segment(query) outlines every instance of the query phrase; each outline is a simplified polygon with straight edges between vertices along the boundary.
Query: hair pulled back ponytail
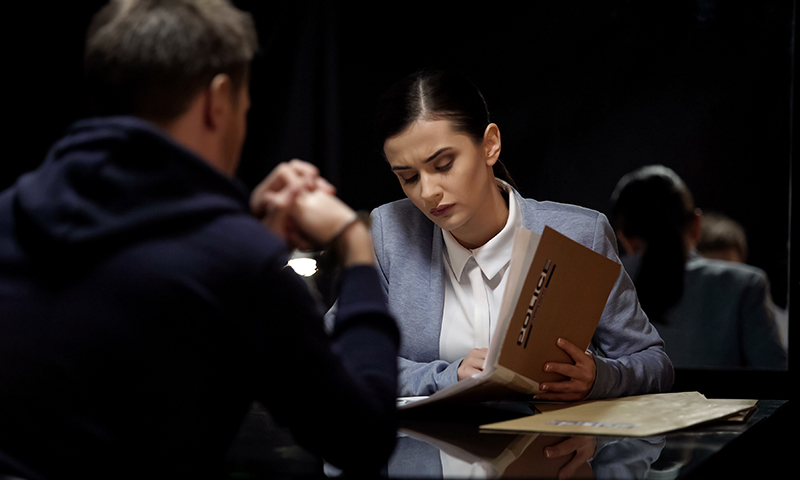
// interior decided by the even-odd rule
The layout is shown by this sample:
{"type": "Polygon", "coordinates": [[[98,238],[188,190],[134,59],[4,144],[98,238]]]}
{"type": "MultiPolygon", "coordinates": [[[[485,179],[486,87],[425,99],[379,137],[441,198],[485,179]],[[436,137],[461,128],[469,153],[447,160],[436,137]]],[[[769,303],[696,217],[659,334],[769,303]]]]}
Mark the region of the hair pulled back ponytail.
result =
{"type": "Polygon", "coordinates": [[[645,245],[638,274],[634,280],[642,307],[652,320],[663,322],[665,313],[680,300],[683,291],[685,263],[688,257],[688,251],[684,240],[694,214],[694,204],[692,196],[685,184],[671,169],[657,164],[640,168],[622,177],[613,193],[611,220],[615,230],[622,232],[626,237],[640,239],[645,245]]]}
{"type": "MultiPolygon", "coordinates": [[[[381,98],[378,103],[375,124],[378,147],[381,152],[386,140],[401,133],[417,120],[449,120],[454,131],[467,134],[477,145],[482,142],[486,128],[490,123],[488,108],[481,92],[467,77],[448,70],[424,69],[409,75],[392,86],[381,98]]],[[[498,159],[493,168],[495,176],[505,181],[516,189],[516,185],[502,161],[498,159]]]]}

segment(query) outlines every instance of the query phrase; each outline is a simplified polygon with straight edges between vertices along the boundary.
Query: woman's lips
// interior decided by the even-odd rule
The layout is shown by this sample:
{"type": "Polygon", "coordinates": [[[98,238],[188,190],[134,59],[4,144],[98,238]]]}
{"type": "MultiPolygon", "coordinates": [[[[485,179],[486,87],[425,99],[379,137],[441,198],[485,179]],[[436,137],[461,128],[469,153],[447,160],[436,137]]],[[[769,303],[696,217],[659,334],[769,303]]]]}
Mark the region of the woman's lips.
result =
{"type": "Polygon", "coordinates": [[[449,212],[450,210],[453,206],[453,204],[449,204],[437,207],[430,210],[430,214],[434,216],[441,216],[449,212]]]}

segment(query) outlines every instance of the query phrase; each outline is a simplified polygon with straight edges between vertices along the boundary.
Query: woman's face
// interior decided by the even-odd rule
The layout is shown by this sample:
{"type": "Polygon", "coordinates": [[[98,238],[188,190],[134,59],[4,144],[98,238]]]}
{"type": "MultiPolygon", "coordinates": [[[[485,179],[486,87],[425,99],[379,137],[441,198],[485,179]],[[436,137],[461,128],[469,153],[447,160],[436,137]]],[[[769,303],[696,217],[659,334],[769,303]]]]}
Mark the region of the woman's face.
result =
{"type": "Polygon", "coordinates": [[[496,204],[490,196],[499,196],[492,169],[499,156],[500,148],[500,135],[496,125],[490,123],[485,132],[483,142],[476,144],[467,134],[453,131],[449,120],[421,120],[414,123],[403,132],[385,141],[384,152],[392,170],[396,175],[407,197],[432,221],[443,229],[449,231],[458,239],[474,237],[476,232],[497,222],[494,218],[496,204]]]}

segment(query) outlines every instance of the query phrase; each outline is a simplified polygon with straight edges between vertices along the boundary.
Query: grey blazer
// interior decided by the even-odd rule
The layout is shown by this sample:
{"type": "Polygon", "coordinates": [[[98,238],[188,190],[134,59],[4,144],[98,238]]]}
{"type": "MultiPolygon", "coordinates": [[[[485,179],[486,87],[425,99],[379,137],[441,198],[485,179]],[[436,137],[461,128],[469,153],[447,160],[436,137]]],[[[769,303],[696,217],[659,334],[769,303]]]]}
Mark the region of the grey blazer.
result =
{"type": "MultiPolygon", "coordinates": [[[[684,289],[680,301],[666,313],[665,322],[656,322],[658,330],[665,342],[665,347],[676,368],[740,368],[787,369],[787,353],[779,338],[776,308],[771,298],[768,279],[763,270],[749,265],[705,258],[693,252],[685,266],[684,289]]],[[[641,256],[624,256],[623,261],[633,279],[637,277],[641,256]]]]}
{"type": "MultiPolygon", "coordinates": [[[[457,369],[461,360],[451,363],[439,359],[439,344],[444,298],[443,241],[441,229],[428,219],[407,198],[378,207],[372,213],[372,233],[378,267],[391,311],[395,316],[401,331],[401,345],[399,363],[399,396],[428,395],[457,382],[457,369]]],[[[674,376],[673,367],[665,352],[662,340],[640,307],[633,284],[623,268],[604,310],[590,347],[596,359],[597,373],[595,384],[588,398],[603,398],[666,391],[671,388],[674,376]]],[[[595,211],[571,205],[523,199],[518,192],[513,191],[519,202],[524,227],[540,234],[546,225],[619,263],[615,236],[605,216],[595,211]]]]}

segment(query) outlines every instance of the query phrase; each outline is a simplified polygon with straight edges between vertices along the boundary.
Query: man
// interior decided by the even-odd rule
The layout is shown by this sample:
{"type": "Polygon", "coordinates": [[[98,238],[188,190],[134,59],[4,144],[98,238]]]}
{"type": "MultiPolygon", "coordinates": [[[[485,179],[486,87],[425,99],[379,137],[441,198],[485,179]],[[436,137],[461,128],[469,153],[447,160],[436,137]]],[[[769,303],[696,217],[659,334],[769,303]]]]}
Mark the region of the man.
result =
{"type": "MultiPolygon", "coordinates": [[[[747,264],[748,256],[748,246],[746,233],[742,225],[733,219],[719,212],[702,212],[702,216],[699,221],[700,225],[699,238],[697,242],[696,249],[701,256],[710,259],[723,260],[741,264],[747,264]]],[[[765,302],[773,312],[777,326],[781,344],[784,350],[788,352],[788,311],[775,304],[770,292],[765,290],[765,302]]],[[[766,272],[761,272],[764,276],[766,282],[766,272]]]]}
{"type": "Polygon", "coordinates": [[[379,468],[393,449],[395,432],[397,329],[386,308],[374,266],[370,233],[310,165],[295,161],[277,167],[249,198],[232,178],[246,131],[248,67],[258,44],[251,18],[222,0],[114,0],[96,15],[87,35],[85,69],[98,117],[76,123],[51,150],[43,166],[0,194],[0,474],[34,478],[205,477],[219,473],[224,455],[252,401],[260,401],[306,448],[348,473],[379,468]],[[287,245],[334,244],[343,268],[337,322],[331,338],[324,333],[322,319],[303,284],[286,265],[287,245]],[[251,215],[252,209],[272,232],[251,215]]]}
{"type": "Polygon", "coordinates": [[[747,263],[747,241],[745,231],[739,223],[723,214],[715,212],[703,212],[701,218],[699,236],[696,247],[698,252],[704,257],[741,263],[747,263]]]}

